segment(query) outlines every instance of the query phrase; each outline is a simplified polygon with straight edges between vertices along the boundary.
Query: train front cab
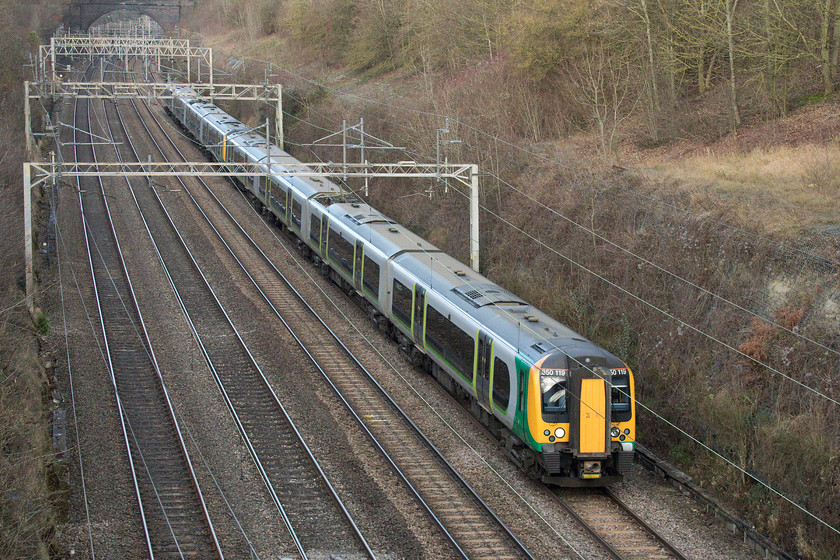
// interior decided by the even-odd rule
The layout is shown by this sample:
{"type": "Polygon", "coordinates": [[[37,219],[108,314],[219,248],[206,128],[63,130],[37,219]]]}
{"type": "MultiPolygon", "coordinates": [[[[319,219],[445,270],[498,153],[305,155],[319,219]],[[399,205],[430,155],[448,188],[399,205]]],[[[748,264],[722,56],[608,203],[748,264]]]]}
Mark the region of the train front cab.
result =
{"type": "Polygon", "coordinates": [[[538,460],[543,470],[541,477],[545,483],[563,486],[603,486],[617,481],[632,465],[635,447],[635,424],[634,385],[632,372],[622,363],[609,363],[601,356],[581,356],[574,358],[560,352],[545,357],[529,368],[527,388],[527,431],[532,448],[539,452],[538,460]]]}

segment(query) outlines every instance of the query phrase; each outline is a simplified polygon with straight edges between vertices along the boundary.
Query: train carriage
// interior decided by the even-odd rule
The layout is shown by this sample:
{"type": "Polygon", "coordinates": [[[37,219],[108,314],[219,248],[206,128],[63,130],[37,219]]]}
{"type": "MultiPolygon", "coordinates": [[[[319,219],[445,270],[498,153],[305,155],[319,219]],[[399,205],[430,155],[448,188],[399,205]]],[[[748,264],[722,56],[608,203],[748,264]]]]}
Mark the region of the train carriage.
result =
{"type": "Polygon", "coordinates": [[[177,89],[168,107],[171,113],[218,161],[227,162],[236,170],[238,163],[270,163],[270,180],[263,175],[236,179],[239,186],[253,195],[278,219],[324,272],[350,293],[356,294],[382,330],[390,334],[414,363],[431,372],[448,391],[469,401],[473,413],[489,428],[515,462],[531,475],[551,484],[570,486],[605,485],[616,480],[632,465],[635,437],[635,390],[632,372],[621,360],[471,269],[333,183],[323,179],[284,176],[288,164],[298,161],[211,103],[201,102],[190,89],[177,89]]]}

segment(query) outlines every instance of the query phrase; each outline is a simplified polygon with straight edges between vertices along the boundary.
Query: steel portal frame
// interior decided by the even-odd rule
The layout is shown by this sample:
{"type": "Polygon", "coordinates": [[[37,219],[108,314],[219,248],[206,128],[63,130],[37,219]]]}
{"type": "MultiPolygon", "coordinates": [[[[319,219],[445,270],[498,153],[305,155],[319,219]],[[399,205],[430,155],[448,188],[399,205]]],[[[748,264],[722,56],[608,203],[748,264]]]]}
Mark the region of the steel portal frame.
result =
{"type": "Polygon", "coordinates": [[[31,101],[42,98],[55,99],[61,97],[72,97],[88,99],[132,99],[163,100],[172,99],[172,91],[176,88],[191,88],[203,99],[211,101],[262,101],[275,106],[275,136],[277,145],[283,148],[282,84],[225,84],[203,83],[151,83],[129,82],[68,82],[50,81],[30,82],[26,81],[24,85],[25,133],[28,153],[32,154],[34,147],[34,140],[31,125],[31,101]]]}
{"type": "Polygon", "coordinates": [[[30,310],[34,310],[34,289],[31,198],[32,188],[48,183],[58,185],[63,178],[102,177],[247,177],[258,175],[282,177],[312,177],[407,178],[450,178],[470,187],[470,268],[479,272],[479,178],[478,166],[474,164],[450,164],[409,162],[387,163],[283,163],[284,173],[271,171],[266,163],[177,162],[115,163],[74,162],[70,163],[55,162],[54,158],[49,162],[27,162],[23,164],[26,301],[30,310]]]}
{"type": "Polygon", "coordinates": [[[168,38],[159,38],[146,35],[107,36],[93,35],[75,35],[53,35],[49,45],[41,45],[39,49],[39,65],[41,80],[47,80],[48,72],[53,82],[58,80],[56,61],[58,56],[91,58],[100,56],[126,58],[132,56],[154,57],[160,69],[160,59],[184,59],[187,64],[188,81],[191,74],[192,60],[196,61],[200,81],[202,64],[208,68],[209,83],[213,84],[213,50],[209,48],[192,46],[188,39],[168,38]]]}

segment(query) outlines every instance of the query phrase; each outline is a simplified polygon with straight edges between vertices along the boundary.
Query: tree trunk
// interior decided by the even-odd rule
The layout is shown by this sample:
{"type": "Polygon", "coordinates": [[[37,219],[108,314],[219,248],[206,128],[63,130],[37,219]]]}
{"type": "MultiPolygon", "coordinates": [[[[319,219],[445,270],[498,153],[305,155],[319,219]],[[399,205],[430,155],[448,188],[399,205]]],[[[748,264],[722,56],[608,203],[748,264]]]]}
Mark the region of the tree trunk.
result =
{"type": "Polygon", "coordinates": [[[832,78],[835,83],[840,77],[840,3],[838,3],[835,13],[834,19],[833,40],[832,67],[832,78]]]}
{"type": "Polygon", "coordinates": [[[828,96],[833,93],[832,68],[830,53],[829,33],[831,25],[832,8],[834,0],[824,0],[821,18],[821,34],[820,38],[822,74],[823,78],[825,95],[828,96]]]}
{"type": "Polygon", "coordinates": [[[658,111],[660,107],[657,80],[657,75],[654,60],[654,54],[652,42],[651,24],[647,4],[647,0],[640,0],[642,9],[646,32],[646,36],[648,56],[648,62],[650,66],[651,85],[652,89],[653,101],[654,108],[658,111]]]}
{"type": "MultiPolygon", "coordinates": [[[[708,86],[708,82],[705,78],[705,60],[706,46],[707,42],[705,37],[700,37],[698,41],[697,64],[697,74],[699,93],[703,94],[706,90],[708,86]]],[[[705,0],[701,0],[699,3],[699,15],[700,21],[705,21],[707,9],[706,8],[707,6],[705,0]]]]}
{"type": "Polygon", "coordinates": [[[771,14],[770,0],[764,0],[763,5],[763,15],[765,50],[764,55],[765,59],[764,72],[764,77],[765,93],[775,114],[776,111],[775,92],[775,80],[773,68],[772,55],[773,44],[772,37],[771,14]]]}
{"type": "Polygon", "coordinates": [[[671,17],[666,9],[663,9],[662,0],[656,0],[659,13],[664,18],[665,38],[667,57],[668,85],[668,100],[669,104],[674,102],[677,97],[677,91],[676,82],[678,65],[676,61],[676,55],[674,45],[675,39],[673,35],[673,27],[671,17]]]}
{"type": "Polygon", "coordinates": [[[717,61],[718,53],[717,49],[713,53],[709,63],[707,67],[704,80],[705,90],[711,89],[711,83],[712,75],[717,61]]]}
{"type": "Polygon", "coordinates": [[[726,16],[727,40],[729,55],[730,82],[731,104],[734,123],[736,127],[741,125],[741,119],[738,106],[736,80],[734,58],[734,42],[732,24],[735,10],[739,0],[726,0],[726,16]]]}

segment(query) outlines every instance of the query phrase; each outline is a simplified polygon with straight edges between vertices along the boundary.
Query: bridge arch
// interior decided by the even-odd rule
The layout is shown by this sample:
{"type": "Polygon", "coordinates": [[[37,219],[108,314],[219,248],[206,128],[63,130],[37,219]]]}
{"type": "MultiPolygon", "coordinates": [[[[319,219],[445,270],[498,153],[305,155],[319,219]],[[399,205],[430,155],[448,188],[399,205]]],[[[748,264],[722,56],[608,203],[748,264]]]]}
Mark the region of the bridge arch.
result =
{"type": "Polygon", "coordinates": [[[150,34],[154,36],[161,36],[165,31],[155,19],[151,15],[145,14],[141,11],[121,9],[107,13],[92,22],[89,27],[91,29],[101,27],[103,31],[110,29],[118,29],[121,25],[132,24],[140,28],[147,29],[150,34]]]}
{"type": "Polygon", "coordinates": [[[193,6],[195,0],[70,0],[65,17],[65,22],[70,31],[87,31],[91,25],[103,16],[116,11],[125,11],[147,16],[156,22],[167,32],[177,26],[181,19],[193,6]]]}

